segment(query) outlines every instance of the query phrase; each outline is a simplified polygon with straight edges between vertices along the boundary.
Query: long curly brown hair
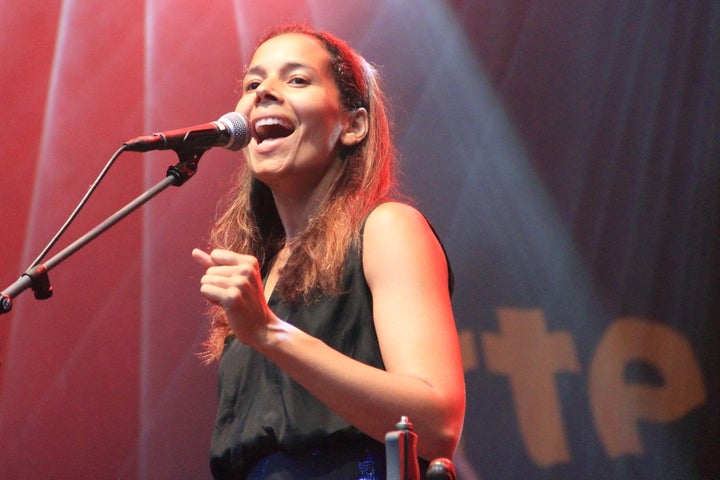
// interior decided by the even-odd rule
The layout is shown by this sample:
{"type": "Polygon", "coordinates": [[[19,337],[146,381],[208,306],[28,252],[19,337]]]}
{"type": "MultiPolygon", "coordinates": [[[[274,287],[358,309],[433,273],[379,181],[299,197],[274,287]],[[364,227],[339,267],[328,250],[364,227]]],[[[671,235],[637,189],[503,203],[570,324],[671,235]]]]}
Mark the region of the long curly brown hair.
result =
{"type": "MultiPolygon", "coordinates": [[[[339,90],[342,104],[347,111],[365,107],[369,115],[368,132],[363,142],[338,152],[343,160],[343,170],[309,221],[307,227],[294,242],[293,252],[281,272],[275,289],[283,300],[294,303],[314,301],[323,296],[338,294],[344,261],[349,248],[359,242],[360,224],[373,208],[396,195],[395,152],[391,137],[391,124],[376,69],[369,64],[344,41],[329,33],[315,30],[307,26],[293,24],[274,28],[259,41],[257,46],[274,37],[287,33],[302,33],[318,39],[327,51],[333,76],[339,90]]],[[[221,211],[211,231],[210,246],[252,255],[257,258],[264,272],[268,269],[272,260],[285,243],[285,235],[270,189],[252,176],[246,167],[241,167],[236,185],[221,204],[221,211]]],[[[226,337],[232,333],[221,307],[210,307],[211,328],[201,356],[208,363],[220,358],[226,337]]]]}

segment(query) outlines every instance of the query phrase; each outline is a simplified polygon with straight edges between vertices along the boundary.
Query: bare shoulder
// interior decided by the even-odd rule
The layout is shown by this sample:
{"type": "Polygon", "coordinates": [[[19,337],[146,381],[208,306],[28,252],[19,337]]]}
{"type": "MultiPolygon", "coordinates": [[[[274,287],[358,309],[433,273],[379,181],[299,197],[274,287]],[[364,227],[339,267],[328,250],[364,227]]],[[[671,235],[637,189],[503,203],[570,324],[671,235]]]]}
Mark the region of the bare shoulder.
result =
{"type": "Polygon", "coordinates": [[[420,273],[419,269],[445,269],[445,257],[439,242],[425,216],[413,206],[396,202],[388,202],[377,207],[367,219],[363,241],[363,263],[367,274],[372,282],[381,277],[398,280],[397,276],[404,272],[408,275],[420,273]]]}
{"type": "Polygon", "coordinates": [[[409,230],[430,230],[429,225],[423,214],[414,207],[405,203],[395,202],[387,202],[380,205],[371,212],[366,222],[366,234],[372,236],[378,235],[387,239],[388,234],[393,233],[400,235],[409,230]]]}

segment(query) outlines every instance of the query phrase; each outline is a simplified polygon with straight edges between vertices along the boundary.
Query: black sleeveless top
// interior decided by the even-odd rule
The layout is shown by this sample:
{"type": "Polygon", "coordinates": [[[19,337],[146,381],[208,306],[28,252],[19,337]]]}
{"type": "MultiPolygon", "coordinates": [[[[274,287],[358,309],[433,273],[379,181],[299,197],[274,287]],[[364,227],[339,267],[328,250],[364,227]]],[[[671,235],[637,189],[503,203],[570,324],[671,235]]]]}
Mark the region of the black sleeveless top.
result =
{"type": "MultiPolygon", "coordinates": [[[[275,365],[253,349],[239,342],[233,337],[228,337],[219,367],[218,388],[218,410],[211,443],[210,464],[215,479],[244,478],[249,469],[260,459],[276,452],[307,452],[333,444],[339,444],[376,442],[343,420],[275,365]]],[[[313,336],[340,352],[365,364],[384,369],[372,316],[372,297],[363,272],[362,254],[359,249],[350,248],[344,266],[340,295],[323,299],[311,304],[295,305],[282,301],[274,292],[268,303],[272,311],[280,318],[313,336]]]]}

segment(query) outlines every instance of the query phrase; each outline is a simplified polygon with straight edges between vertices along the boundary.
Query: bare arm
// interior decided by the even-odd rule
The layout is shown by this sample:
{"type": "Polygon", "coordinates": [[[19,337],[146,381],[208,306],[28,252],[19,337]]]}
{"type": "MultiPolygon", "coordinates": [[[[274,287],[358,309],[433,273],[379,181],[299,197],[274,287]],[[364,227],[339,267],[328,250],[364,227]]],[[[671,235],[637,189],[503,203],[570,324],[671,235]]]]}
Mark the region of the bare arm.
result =
{"type": "Polygon", "coordinates": [[[427,459],[452,456],[461,432],[465,404],[463,376],[458,342],[447,289],[447,269],[442,251],[424,218],[412,208],[398,204],[385,204],[374,211],[367,222],[364,239],[363,265],[373,298],[375,323],[381,350],[387,371],[376,369],[345,356],[313,337],[277,318],[269,309],[264,301],[257,263],[253,258],[216,250],[210,255],[194,252],[196,259],[209,268],[202,281],[201,291],[210,299],[224,307],[237,337],[266,356],[333,410],[363,432],[380,441],[404,414],[411,419],[419,436],[418,454],[427,459]]]}

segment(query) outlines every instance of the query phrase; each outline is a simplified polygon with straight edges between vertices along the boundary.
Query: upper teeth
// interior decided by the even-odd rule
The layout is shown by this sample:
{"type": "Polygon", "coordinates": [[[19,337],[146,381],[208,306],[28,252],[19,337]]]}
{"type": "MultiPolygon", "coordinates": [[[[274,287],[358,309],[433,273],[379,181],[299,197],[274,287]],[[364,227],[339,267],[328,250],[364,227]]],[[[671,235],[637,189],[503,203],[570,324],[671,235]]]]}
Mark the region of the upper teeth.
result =
{"type": "Polygon", "coordinates": [[[270,117],[272,118],[261,118],[255,122],[255,128],[270,125],[279,125],[283,127],[288,129],[292,129],[292,125],[288,122],[280,118],[270,117]]]}

